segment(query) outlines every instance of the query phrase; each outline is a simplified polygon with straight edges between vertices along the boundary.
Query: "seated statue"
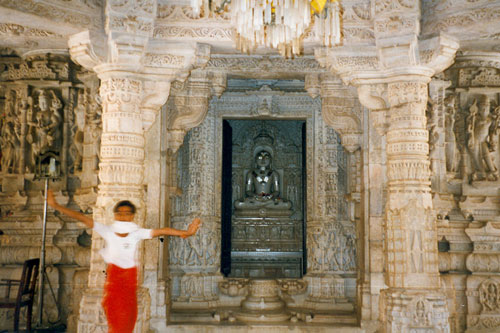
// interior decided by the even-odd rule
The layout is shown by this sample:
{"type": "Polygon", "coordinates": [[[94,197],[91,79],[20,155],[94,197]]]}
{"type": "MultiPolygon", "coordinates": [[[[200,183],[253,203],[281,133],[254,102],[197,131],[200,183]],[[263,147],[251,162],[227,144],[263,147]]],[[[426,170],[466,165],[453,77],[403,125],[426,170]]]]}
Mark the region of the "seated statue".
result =
{"type": "Polygon", "coordinates": [[[291,206],[291,203],[279,197],[280,188],[278,172],[272,169],[271,164],[272,158],[270,153],[266,150],[262,150],[256,154],[255,160],[256,168],[248,173],[245,185],[245,196],[244,200],[239,200],[235,202],[235,206],[236,210],[252,210],[266,208],[264,209],[281,210],[290,210],[291,206]]]}

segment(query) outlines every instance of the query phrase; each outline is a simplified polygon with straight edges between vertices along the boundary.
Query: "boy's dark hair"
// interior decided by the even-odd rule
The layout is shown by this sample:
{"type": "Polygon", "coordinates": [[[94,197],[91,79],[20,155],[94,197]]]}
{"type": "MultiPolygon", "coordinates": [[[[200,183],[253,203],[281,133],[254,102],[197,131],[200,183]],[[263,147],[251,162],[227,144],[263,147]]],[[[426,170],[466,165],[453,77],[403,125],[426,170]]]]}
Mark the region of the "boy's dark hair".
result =
{"type": "Polygon", "coordinates": [[[136,208],[134,204],[127,200],[123,200],[125,201],[121,201],[116,204],[113,210],[115,213],[118,212],[118,208],[123,207],[130,207],[131,209],[131,211],[134,215],[136,212],[136,208]]]}

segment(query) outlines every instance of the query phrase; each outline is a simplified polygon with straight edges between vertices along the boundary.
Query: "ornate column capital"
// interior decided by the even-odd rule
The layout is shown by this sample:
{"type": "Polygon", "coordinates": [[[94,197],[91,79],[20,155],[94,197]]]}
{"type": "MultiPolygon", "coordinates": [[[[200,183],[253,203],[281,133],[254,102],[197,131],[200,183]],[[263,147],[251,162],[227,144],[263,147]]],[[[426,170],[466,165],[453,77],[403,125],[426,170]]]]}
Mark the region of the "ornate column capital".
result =
{"type": "Polygon", "coordinates": [[[411,58],[415,60],[402,62],[396,53],[387,51],[394,45],[386,45],[382,42],[375,45],[359,46],[355,48],[351,46],[347,46],[335,48],[315,48],[315,59],[323,66],[340,76],[345,84],[356,85],[386,83],[393,81],[399,77],[407,81],[407,75],[411,75],[416,77],[421,76],[429,78],[435,74],[442,71],[452,64],[457,49],[459,45],[454,39],[444,34],[416,42],[412,47],[408,46],[408,51],[413,53],[411,58]]]}
{"type": "MultiPolygon", "coordinates": [[[[170,83],[176,79],[185,80],[193,67],[204,67],[210,58],[210,46],[202,44],[183,44],[177,43],[146,41],[142,30],[136,31],[139,35],[134,35],[129,31],[117,33],[110,30],[108,22],[107,35],[84,31],[70,37],[69,42],[70,54],[75,62],[90,70],[96,72],[101,80],[106,80],[110,78],[129,78],[142,82],[143,87],[139,107],[142,114],[143,129],[147,131],[153,123],[160,108],[167,101],[170,91],[170,83]],[[124,44],[128,39],[135,51],[124,48],[124,44]],[[141,41],[142,49],[138,48],[137,41],[141,41]]],[[[220,83],[221,79],[215,81],[220,83]]]]}
{"type": "Polygon", "coordinates": [[[156,111],[167,101],[170,83],[176,79],[185,80],[193,67],[205,67],[210,57],[210,47],[206,44],[173,42],[153,38],[154,25],[157,18],[157,0],[129,1],[107,0],[104,13],[106,20],[105,28],[103,32],[83,31],[71,36],[68,41],[70,54],[73,60],[87,69],[96,72],[102,81],[110,77],[133,77],[143,82],[148,89],[144,89],[144,96],[142,96],[140,109],[144,112],[143,121],[144,129],[148,129],[154,120],[156,111]]]}

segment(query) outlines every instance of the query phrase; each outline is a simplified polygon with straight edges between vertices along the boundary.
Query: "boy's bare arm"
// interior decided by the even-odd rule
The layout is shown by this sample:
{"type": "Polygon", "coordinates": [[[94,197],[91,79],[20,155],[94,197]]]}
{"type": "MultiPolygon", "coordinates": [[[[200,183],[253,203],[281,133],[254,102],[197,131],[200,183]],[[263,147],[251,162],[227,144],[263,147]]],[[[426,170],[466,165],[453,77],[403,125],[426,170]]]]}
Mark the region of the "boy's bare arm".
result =
{"type": "Polygon", "coordinates": [[[188,227],[188,229],[186,230],[180,230],[172,228],[169,228],[153,229],[152,234],[153,237],[164,236],[178,236],[184,238],[186,238],[195,234],[199,228],[201,221],[199,218],[195,218],[188,227]]]}
{"type": "Polygon", "coordinates": [[[56,210],[85,224],[88,228],[93,228],[94,224],[94,220],[90,218],[79,212],[75,211],[63,206],[59,205],[56,201],[53,194],[52,190],[49,189],[47,192],[47,204],[56,210]]]}

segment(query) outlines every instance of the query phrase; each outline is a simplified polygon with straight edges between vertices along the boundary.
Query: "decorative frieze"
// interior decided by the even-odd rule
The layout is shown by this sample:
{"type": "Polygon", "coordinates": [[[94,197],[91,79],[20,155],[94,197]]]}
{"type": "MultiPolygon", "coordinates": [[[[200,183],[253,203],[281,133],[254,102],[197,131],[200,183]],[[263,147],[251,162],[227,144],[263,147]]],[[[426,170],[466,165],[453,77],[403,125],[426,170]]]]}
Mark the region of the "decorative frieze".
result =
{"type": "Polygon", "coordinates": [[[467,277],[467,327],[469,331],[484,330],[486,329],[491,330],[498,329],[500,325],[500,280],[497,275],[500,273],[500,259],[498,253],[500,245],[500,229],[498,223],[488,222],[486,224],[470,226],[465,231],[472,241],[474,245],[474,249],[473,253],[469,254],[466,261],[467,267],[473,274],[467,277]]]}

